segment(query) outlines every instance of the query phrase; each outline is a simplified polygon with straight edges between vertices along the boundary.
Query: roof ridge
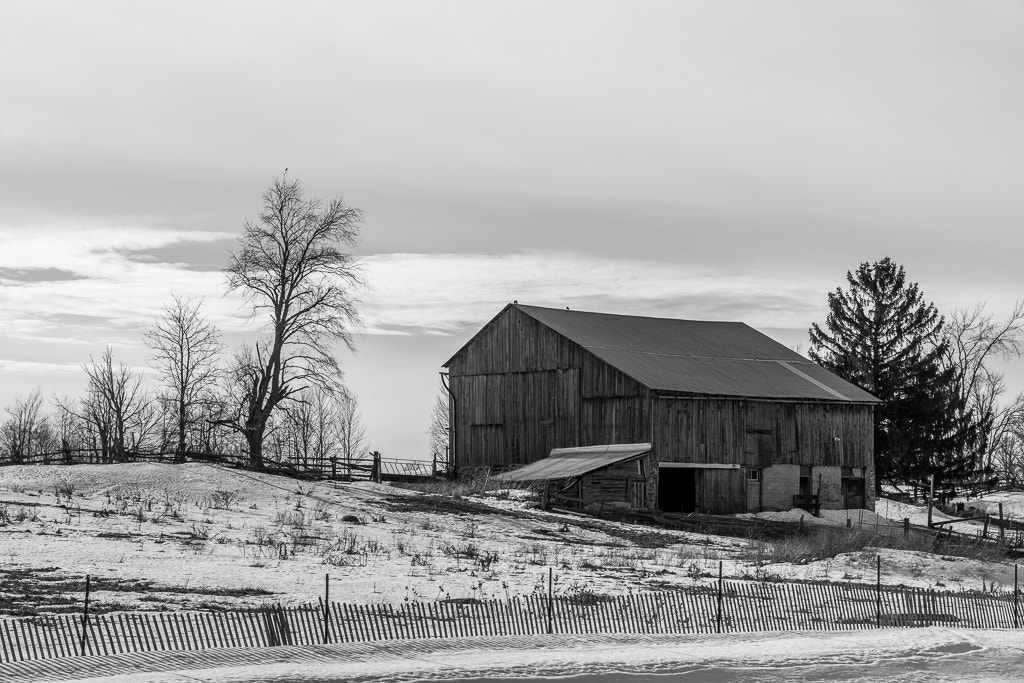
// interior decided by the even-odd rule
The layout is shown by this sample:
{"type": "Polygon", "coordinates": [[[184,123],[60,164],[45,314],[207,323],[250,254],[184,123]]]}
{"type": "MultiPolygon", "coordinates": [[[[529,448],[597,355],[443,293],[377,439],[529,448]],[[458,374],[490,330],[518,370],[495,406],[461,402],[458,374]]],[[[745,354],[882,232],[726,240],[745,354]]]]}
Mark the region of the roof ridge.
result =
{"type": "Polygon", "coordinates": [[[622,347],[602,346],[591,344],[580,343],[579,346],[589,349],[596,349],[656,356],[687,358],[710,360],[730,360],[760,362],[798,362],[813,363],[808,359],[801,357],[795,359],[769,358],[747,358],[724,356],[716,356],[661,352],[622,347]]]}

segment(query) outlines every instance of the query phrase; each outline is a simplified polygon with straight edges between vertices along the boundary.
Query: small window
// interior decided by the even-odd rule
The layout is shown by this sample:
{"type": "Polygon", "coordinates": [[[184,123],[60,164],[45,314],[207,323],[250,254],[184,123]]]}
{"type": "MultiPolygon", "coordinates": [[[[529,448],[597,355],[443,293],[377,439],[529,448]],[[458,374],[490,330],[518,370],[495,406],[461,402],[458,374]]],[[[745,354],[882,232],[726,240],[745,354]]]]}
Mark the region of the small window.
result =
{"type": "Polygon", "coordinates": [[[748,481],[756,482],[760,481],[760,470],[756,469],[746,469],[747,475],[746,477],[748,481]]]}

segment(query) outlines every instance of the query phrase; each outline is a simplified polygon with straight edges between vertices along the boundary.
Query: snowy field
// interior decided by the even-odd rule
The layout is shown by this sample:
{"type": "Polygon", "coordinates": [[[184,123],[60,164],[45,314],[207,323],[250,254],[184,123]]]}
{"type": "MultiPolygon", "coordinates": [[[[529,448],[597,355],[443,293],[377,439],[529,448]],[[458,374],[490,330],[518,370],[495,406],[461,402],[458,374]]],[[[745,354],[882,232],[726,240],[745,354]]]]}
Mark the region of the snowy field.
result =
{"type": "MultiPolygon", "coordinates": [[[[952,590],[985,590],[1013,587],[1013,567],[1011,563],[940,555],[919,551],[868,548],[800,562],[772,561],[779,554],[763,541],[653,529],[570,514],[537,511],[526,492],[509,490],[463,499],[429,495],[378,483],[317,484],[199,464],[139,464],[11,467],[0,468],[0,595],[3,614],[80,610],[84,575],[92,575],[95,606],[102,611],[146,609],[217,609],[280,602],[287,605],[314,601],[323,594],[325,573],[331,576],[331,600],[365,603],[449,598],[501,598],[547,591],[548,567],[554,569],[556,593],[614,594],[685,586],[715,580],[721,560],[727,578],[874,582],[876,554],[882,557],[883,583],[952,590]]],[[[882,502],[878,513],[898,519],[921,512],[882,502]]],[[[846,526],[841,513],[834,518],[807,523],[846,526]]],[[[794,517],[801,512],[771,514],[794,517]]]]}

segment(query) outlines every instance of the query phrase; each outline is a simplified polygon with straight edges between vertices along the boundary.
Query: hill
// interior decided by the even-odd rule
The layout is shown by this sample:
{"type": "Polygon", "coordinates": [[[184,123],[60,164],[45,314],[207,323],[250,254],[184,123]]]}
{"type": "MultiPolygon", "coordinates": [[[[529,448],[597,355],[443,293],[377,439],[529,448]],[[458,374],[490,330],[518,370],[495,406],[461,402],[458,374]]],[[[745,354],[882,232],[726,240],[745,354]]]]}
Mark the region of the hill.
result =
{"type": "Polygon", "coordinates": [[[726,577],[771,580],[874,582],[876,555],[882,555],[883,583],[955,590],[986,590],[1013,585],[1013,565],[1000,560],[937,555],[921,550],[876,547],[837,523],[809,537],[769,541],[667,530],[565,513],[537,511],[529,491],[505,489],[474,495],[443,495],[372,483],[313,483],[195,463],[181,465],[135,463],[107,465],[11,466],[0,469],[0,554],[3,558],[0,613],[16,615],[80,610],[85,574],[92,576],[92,606],[99,611],[232,608],[280,602],[287,605],[310,602],[323,595],[325,574],[331,577],[331,599],[355,603],[421,601],[517,596],[546,591],[550,567],[557,593],[605,595],[676,587],[716,579],[720,560],[726,577]]]}

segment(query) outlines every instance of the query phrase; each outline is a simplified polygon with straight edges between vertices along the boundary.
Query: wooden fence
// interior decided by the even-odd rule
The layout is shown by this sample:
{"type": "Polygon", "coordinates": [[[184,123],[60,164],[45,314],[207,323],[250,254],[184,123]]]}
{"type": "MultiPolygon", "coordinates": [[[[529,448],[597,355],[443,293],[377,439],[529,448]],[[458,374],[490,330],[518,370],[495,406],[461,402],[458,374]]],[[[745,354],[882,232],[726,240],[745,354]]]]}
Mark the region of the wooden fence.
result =
{"type": "MultiPolygon", "coordinates": [[[[364,457],[348,460],[341,458],[327,458],[319,461],[315,460],[281,461],[264,456],[262,472],[310,480],[340,480],[367,479],[382,481],[402,481],[419,480],[450,476],[450,467],[448,463],[439,461],[392,458],[385,458],[375,452],[364,457]]],[[[152,462],[171,463],[176,462],[177,454],[173,452],[126,452],[123,459],[115,460],[105,459],[100,449],[74,449],[66,452],[49,452],[27,455],[17,461],[12,460],[9,453],[0,453],[0,466],[27,464],[63,465],[84,464],[115,464],[119,462],[152,462]]],[[[249,464],[247,455],[237,453],[217,454],[188,452],[185,457],[186,462],[204,462],[239,469],[249,469],[249,464]]]]}
{"type": "Polygon", "coordinates": [[[0,662],[85,655],[102,655],[163,650],[183,650],[475,636],[608,633],[704,633],[750,631],[831,630],[942,625],[969,628],[1020,628],[1019,593],[962,593],[852,585],[722,581],[712,586],[696,586],[683,590],[608,597],[584,592],[554,597],[540,595],[504,600],[452,602],[412,602],[399,605],[357,605],[332,602],[325,611],[323,603],[228,612],[163,612],[119,613],[90,616],[83,635],[83,616],[58,615],[25,619],[0,619],[0,662]]]}

